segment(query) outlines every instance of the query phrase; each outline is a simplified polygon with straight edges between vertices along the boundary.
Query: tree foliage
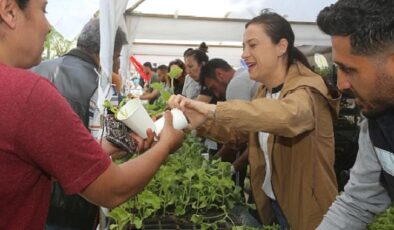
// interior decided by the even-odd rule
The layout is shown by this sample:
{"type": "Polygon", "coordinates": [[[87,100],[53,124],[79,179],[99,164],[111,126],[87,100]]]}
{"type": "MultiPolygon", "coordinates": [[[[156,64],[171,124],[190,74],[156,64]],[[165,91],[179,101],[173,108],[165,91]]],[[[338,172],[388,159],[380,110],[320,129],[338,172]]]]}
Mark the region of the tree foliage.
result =
{"type": "Polygon", "coordinates": [[[75,46],[76,40],[77,39],[71,40],[73,41],[68,40],[54,28],[52,26],[51,31],[47,36],[44,45],[44,51],[42,55],[43,60],[50,59],[52,59],[63,55],[69,51],[69,50],[75,46]]]}

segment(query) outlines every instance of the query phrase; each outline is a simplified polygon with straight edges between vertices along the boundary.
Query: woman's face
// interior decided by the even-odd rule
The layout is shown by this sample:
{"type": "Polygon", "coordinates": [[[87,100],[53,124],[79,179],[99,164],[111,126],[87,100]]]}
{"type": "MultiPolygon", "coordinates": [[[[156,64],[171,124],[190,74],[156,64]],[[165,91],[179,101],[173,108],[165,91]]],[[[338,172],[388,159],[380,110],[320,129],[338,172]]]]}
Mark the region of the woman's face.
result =
{"type": "Polygon", "coordinates": [[[189,73],[189,75],[193,80],[198,81],[199,79],[199,78],[201,67],[198,63],[193,56],[189,56],[185,58],[186,71],[188,75],[189,73]]]}
{"type": "Polygon", "coordinates": [[[263,24],[250,24],[246,29],[244,34],[243,43],[243,50],[242,57],[246,62],[251,79],[264,83],[272,76],[274,72],[282,63],[281,58],[285,52],[287,47],[283,48],[283,45],[277,44],[273,44],[269,36],[267,35],[263,24]]]}
{"type": "Polygon", "coordinates": [[[46,10],[47,0],[30,0],[27,4],[26,8],[22,10],[16,6],[16,1],[11,5],[13,13],[15,13],[13,22],[9,22],[13,29],[15,37],[9,37],[9,48],[18,51],[8,56],[9,60],[8,63],[15,67],[25,68],[29,68],[40,63],[41,59],[41,55],[44,49],[44,42],[48,33],[50,32],[50,25],[45,16],[46,10]]]}

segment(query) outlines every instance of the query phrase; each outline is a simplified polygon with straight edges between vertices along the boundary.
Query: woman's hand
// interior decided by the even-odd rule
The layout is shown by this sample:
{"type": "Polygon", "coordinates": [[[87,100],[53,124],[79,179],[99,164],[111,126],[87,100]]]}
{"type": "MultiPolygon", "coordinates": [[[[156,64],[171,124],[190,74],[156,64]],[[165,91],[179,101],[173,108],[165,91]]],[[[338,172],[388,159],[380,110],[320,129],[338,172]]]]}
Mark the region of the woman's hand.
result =
{"type": "Polygon", "coordinates": [[[213,117],[216,109],[216,105],[212,104],[208,104],[203,102],[189,99],[181,95],[174,95],[169,98],[168,105],[172,108],[177,108],[183,111],[188,119],[190,123],[189,125],[189,129],[193,129],[198,127],[203,124],[206,120],[206,119],[211,118],[213,117]]]}
{"type": "Polygon", "coordinates": [[[159,142],[161,142],[165,143],[169,147],[170,151],[171,152],[175,151],[180,147],[184,137],[184,132],[180,130],[175,129],[173,126],[172,115],[170,111],[165,111],[164,116],[165,119],[164,126],[159,136],[159,142]]]}

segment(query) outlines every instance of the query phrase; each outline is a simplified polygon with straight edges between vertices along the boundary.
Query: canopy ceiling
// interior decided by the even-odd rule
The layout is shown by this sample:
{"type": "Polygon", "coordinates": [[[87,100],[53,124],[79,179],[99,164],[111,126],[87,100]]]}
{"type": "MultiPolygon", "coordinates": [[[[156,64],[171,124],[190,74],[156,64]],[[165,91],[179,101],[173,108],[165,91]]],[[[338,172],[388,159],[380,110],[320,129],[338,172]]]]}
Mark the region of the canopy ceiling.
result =
{"type": "MultiPolygon", "coordinates": [[[[242,37],[245,21],[259,14],[260,10],[264,8],[269,8],[285,17],[292,22],[292,26],[296,36],[296,45],[330,46],[329,38],[320,32],[314,22],[317,14],[323,7],[335,2],[334,0],[236,0],[129,0],[125,16],[127,32],[131,46],[131,52],[138,57],[140,61],[150,61],[164,64],[173,59],[182,57],[183,52],[186,48],[195,47],[204,40],[209,45],[209,57],[220,57],[224,58],[234,65],[239,64],[239,58],[242,51],[242,37]]],[[[76,37],[83,26],[99,8],[99,0],[49,0],[48,5],[48,17],[53,26],[67,38],[72,39],[76,37]]]]}
{"type": "MultiPolygon", "coordinates": [[[[172,15],[176,17],[181,15],[203,17],[249,19],[257,15],[262,8],[271,8],[276,12],[286,17],[289,21],[306,22],[314,22],[317,14],[323,7],[335,2],[336,0],[276,0],[182,0],[129,0],[127,8],[132,9],[135,13],[172,15]]],[[[75,38],[83,26],[94,14],[99,8],[99,0],[50,0],[47,7],[48,15],[48,19],[55,28],[68,38],[75,38]]]]}

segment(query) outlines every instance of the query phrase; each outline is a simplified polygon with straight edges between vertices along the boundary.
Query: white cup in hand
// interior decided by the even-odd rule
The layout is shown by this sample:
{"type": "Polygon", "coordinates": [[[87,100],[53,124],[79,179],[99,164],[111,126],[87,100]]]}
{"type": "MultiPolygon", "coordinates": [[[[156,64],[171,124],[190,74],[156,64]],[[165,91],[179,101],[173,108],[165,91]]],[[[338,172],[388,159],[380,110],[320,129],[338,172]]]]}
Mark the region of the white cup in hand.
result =
{"type": "Polygon", "coordinates": [[[145,139],[147,136],[146,132],[149,128],[153,130],[155,129],[155,126],[151,118],[148,113],[143,106],[140,100],[138,98],[136,99],[129,100],[124,106],[123,105],[117,114],[117,119],[122,122],[128,127],[141,137],[145,139]]]}
{"type": "MultiPolygon", "coordinates": [[[[188,122],[183,112],[176,108],[172,108],[171,112],[173,119],[173,127],[176,129],[182,130],[188,126],[188,122]]],[[[155,131],[158,136],[162,130],[163,129],[165,120],[163,115],[161,118],[154,122],[155,127],[155,131]]]]}

